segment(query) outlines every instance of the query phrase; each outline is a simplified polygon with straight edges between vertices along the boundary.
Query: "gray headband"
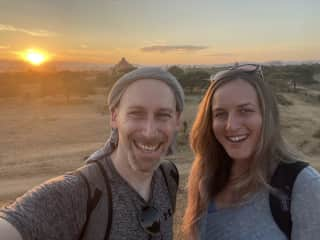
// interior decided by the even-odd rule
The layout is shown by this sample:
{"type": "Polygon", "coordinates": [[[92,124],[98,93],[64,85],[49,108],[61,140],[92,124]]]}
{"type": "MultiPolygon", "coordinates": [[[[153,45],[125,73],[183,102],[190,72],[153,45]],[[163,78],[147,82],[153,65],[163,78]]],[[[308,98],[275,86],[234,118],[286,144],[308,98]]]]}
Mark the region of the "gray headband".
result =
{"type": "Polygon", "coordinates": [[[110,110],[117,106],[120,101],[121,97],[129,85],[138,80],[145,79],[153,79],[161,81],[167,84],[171,88],[175,95],[177,107],[177,112],[182,112],[184,105],[184,93],[182,88],[180,84],[174,76],[170,73],[160,68],[156,67],[142,67],[144,68],[139,68],[124,75],[119,79],[117,81],[113,86],[109,94],[108,99],[108,105],[110,110]]]}
{"type": "MultiPolygon", "coordinates": [[[[123,94],[129,85],[138,80],[145,79],[152,79],[161,81],[165,83],[170,87],[173,92],[175,96],[176,102],[176,108],[177,112],[182,112],[184,107],[184,94],[183,89],[180,84],[174,76],[170,73],[158,67],[142,67],[128,73],[124,75],[119,79],[115,83],[109,93],[108,98],[108,104],[110,112],[118,105],[123,94]]],[[[112,153],[117,146],[118,142],[118,129],[112,129],[111,133],[108,139],[103,147],[99,149],[89,156],[86,162],[94,161],[104,156],[112,153]]],[[[169,147],[168,154],[172,154],[175,149],[175,138],[174,141],[169,147]]]]}

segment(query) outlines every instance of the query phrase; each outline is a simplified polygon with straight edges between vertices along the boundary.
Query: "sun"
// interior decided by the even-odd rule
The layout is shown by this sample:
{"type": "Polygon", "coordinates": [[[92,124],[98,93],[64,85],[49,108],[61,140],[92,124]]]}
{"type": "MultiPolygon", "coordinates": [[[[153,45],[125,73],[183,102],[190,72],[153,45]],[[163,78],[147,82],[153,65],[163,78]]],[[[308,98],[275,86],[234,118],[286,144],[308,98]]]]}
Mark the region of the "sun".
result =
{"type": "Polygon", "coordinates": [[[33,65],[40,65],[45,62],[48,58],[47,54],[42,51],[34,49],[29,49],[25,51],[23,55],[24,55],[24,59],[33,65]]]}

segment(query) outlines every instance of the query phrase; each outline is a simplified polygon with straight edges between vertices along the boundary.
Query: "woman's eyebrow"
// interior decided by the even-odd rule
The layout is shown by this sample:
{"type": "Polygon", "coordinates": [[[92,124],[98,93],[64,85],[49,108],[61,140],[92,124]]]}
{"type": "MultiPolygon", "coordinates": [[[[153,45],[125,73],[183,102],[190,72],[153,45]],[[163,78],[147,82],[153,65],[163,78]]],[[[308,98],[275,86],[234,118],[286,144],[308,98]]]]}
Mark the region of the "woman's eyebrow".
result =
{"type": "Polygon", "coordinates": [[[243,103],[238,105],[239,108],[243,107],[252,106],[256,107],[257,105],[253,103],[249,102],[247,103],[243,103]]]}

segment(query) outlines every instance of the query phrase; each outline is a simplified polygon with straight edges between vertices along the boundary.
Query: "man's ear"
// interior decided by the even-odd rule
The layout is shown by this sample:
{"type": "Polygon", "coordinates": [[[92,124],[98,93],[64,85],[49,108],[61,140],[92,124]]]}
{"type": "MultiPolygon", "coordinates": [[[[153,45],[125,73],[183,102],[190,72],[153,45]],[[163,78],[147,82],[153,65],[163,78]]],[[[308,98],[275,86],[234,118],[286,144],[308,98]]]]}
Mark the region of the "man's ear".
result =
{"type": "Polygon", "coordinates": [[[111,110],[110,118],[110,122],[111,128],[117,128],[117,124],[118,110],[116,107],[115,109],[111,110]]]}
{"type": "Polygon", "coordinates": [[[179,131],[181,126],[182,116],[180,115],[183,115],[179,112],[176,112],[176,130],[179,131]]]}

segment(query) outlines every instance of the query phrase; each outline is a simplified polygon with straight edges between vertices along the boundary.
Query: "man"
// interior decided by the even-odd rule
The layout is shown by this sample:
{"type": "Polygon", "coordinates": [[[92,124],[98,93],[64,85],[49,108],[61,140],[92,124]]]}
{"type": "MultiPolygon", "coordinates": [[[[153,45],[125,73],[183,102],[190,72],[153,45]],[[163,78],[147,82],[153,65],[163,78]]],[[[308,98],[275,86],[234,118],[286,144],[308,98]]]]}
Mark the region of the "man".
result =
{"type": "Polygon", "coordinates": [[[171,152],[180,123],[180,118],[183,108],[184,95],[181,87],[177,80],[169,73],[159,68],[151,68],[147,67],[135,70],[121,77],[115,84],[111,90],[108,99],[110,113],[111,135],[104,147],[90,156],[87,165],[77,171],[51,180],[33,189],[7,207],[0,211],[0,239],[57,239],[61,240],[66,239],[172,239],[172,214],[174,206],[170,198],[170,190],[168,186],[172,185],[172,176],[177,177],[178,173],[173,163],[166,164],[170,174],[165,174],[163,170],[161,160],[167,153],[171,152]],[[101,181],[105,183],[101,188],[101,181]]]}

